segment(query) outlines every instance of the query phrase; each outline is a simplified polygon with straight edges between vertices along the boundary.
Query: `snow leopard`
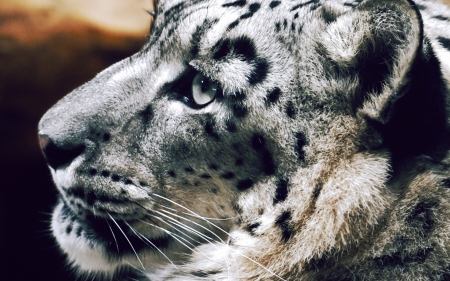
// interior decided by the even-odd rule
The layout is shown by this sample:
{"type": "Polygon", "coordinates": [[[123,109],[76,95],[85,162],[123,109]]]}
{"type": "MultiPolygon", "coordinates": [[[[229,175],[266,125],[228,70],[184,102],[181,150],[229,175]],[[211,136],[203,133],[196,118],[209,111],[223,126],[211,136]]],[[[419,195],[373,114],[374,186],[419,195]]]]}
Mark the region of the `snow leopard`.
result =
{"type": "Polygon", "coordinates": [[[450,9],[440,2],[427,0],[159,0],[151,14],[155,19],[146,43],[138,53],[113,65],[63,98],[42,117],[38,131],[40,144],[59,194],[51,221],[52,233],[72,270],[82,278],[104,280],[450,280],[450,134],[448,105],[450,73],[450,9]]]}

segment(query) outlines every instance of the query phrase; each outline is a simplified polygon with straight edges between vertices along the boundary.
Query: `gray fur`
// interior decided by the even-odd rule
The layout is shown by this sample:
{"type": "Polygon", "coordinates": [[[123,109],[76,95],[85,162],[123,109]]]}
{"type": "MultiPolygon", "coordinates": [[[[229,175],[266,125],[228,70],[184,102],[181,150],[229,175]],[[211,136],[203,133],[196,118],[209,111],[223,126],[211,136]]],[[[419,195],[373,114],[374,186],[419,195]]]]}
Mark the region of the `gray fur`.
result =
{"type": "Polygon", "coordinates": [[[159,1],[152,33],[142,51],[100,73],[96,78],[67,95],[45,114],[39,125],[39,134],[63,154],[78,149],[82,151],[70,160],[50,160],[53,156],[46,152],[61,199],[54,211],[52,231],[69,262],[82,276],[137,278],[152,280],[450,280],[450,173],[448,113],[450,50],[443,39],[450,38],[450,11],[439,2],[398,0],[334,1],[159,1]],[[204,106],[195,106],[189,96],[192,81],[197,72],[221,86],[214,101],[204,106]]]}

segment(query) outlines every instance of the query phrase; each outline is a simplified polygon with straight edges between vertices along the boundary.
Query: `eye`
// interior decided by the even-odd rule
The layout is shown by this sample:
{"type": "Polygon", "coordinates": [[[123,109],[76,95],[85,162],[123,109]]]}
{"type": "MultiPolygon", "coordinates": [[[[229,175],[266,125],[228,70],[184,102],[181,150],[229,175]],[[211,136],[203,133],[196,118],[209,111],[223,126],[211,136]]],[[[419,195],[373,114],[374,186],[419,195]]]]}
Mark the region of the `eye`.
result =
{"type": "Polygon", "coordinates": [[[195,103],[200,106],[206,105],[212,101],[213,101],[219,91],[219,87],[218,83],[212,81],[208,78],[200,73],[197,73],[192,82],[192,98],[195,103]]]}

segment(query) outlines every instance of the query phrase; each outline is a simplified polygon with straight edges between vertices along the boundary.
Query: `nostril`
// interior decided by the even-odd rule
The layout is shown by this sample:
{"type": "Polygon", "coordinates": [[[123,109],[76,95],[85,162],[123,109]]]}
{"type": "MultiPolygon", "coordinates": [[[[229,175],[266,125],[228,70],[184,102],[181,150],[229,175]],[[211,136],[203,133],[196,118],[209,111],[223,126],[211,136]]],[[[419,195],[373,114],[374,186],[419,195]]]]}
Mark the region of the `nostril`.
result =
{"type": "Polygon", "coordinates": [[[83,153],[85,149],[85,145],[79,145],[68,147],[60,147],[55,144],[48,136],[43,135],[39,135],[39,144],[42,151],[50,167],[54,169],[58,168],[58,167],[63,165],[68,164],[72,161],[78,156],[83,153]]]}

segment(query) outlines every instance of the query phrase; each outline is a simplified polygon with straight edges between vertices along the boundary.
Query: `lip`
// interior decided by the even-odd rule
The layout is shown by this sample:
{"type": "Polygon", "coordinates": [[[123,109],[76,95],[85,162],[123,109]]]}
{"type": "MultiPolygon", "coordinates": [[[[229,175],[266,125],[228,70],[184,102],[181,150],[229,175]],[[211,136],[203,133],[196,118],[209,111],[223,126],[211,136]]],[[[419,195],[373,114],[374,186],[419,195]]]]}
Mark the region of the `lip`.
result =
{"type": "Polygon", "coordinates": [[[108,254],[118,257],[131,254],[144,250],[144,249],[158,251],[156,248],[160,249],[160,250],[168,247],[171,240],[170,236],[164,236],[156,238],[151,238],[139,236],[129,226],[138,221],[132,220],[109,219],[93,216],[95,215],[87,215],[81,218],[74,213],[65,202],[61,211],[61,215],[69,217],[74,221],[78,222],[83,231],[83,235],[85,239],[94,244],[103,246],[108,254]]]}

